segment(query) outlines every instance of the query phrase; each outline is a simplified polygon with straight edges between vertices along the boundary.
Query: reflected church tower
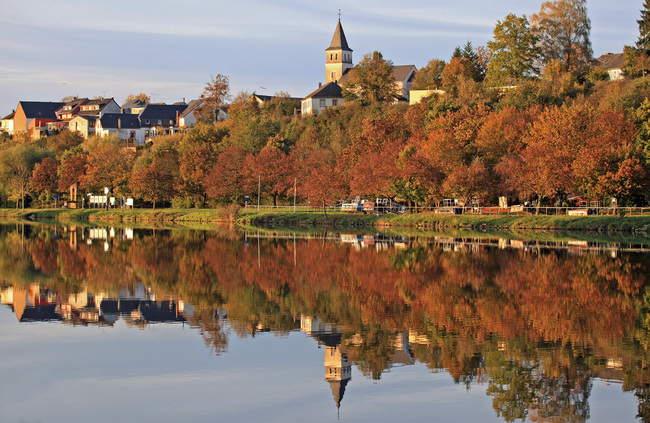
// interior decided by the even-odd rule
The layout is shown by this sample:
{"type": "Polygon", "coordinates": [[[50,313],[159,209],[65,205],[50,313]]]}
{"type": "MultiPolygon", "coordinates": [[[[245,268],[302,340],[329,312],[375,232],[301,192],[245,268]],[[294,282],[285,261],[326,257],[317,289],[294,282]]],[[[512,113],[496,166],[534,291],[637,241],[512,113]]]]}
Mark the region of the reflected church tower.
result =
{"type": "Polygon", "coordinates": [[[325,380],[330,383],[330,385],[335,402],[338,410],[345,392],[345,388],[351,377],[351,364],[347,361],[347,356],[340,348],[340,344],[333,345],[335,346],[326,345],[325,350],[325,358],[324,362],[325,368],[325,380]]]}

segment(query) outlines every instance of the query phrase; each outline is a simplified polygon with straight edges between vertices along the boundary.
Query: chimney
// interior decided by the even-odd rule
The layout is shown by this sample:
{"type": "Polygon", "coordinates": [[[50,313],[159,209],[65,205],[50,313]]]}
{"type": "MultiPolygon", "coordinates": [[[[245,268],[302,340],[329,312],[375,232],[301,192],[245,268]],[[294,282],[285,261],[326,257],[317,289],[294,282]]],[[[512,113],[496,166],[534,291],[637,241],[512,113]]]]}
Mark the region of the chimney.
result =
{"type": "Polygon", "coordinates": [[[121,129],[121,118],[118,118],[117,127],[118,125],[118,130],[121,129]]]}
{"type": "Polygon", "coordinates": [[[322,85],[322,84],[320,81],[318,85],[319,87],[320,89],[322,85]]]}

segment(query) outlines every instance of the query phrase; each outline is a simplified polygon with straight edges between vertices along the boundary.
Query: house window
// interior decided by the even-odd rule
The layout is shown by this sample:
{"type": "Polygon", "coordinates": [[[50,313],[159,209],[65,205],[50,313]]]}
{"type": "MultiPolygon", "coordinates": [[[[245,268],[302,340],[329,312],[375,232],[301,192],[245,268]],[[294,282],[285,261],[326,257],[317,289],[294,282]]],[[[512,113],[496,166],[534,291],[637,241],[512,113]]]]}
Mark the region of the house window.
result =
{"type": "Polygon", "coordinates": [[[336,80],[336,72],[331,72],[331,78],[332,80],[336,80]]]}
{"type": "Polygon", "coordinates": [[[158,121],[158,125],[162,125],[162,119],[159,119],[158,121]]]}
{"type": "Polygon", "coordinates": [[[337,99],[333,99],[332,102],[332,106],[336,106],[338,105],[338,101],[337,99]]]}
{"type": "Polygon", "coordinates": [[[150,124],[150,120],[148,119],[146,120],[145,121],[146,124],[150,124]]]}
{"type": "Polygon", "coordinates": [[[326,100],[324,99],[320,99],[319,102],[319,106],[322,108],[326,107],[326,100]]]}

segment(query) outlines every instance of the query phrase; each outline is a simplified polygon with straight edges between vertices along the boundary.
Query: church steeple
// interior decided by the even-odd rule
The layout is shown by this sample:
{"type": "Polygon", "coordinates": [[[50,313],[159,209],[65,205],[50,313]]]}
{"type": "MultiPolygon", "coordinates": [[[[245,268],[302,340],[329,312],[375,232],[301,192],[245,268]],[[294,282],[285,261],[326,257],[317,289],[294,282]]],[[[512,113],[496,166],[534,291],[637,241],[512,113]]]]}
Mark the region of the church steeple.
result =
{"type": "Polygon", "coordinates": [[[339,14],[339,19],[330,45],[326,50],[326,83],[335,82],[346,72],[353,67],[352,62],[352,51],[347,42],[340,20],[340,11],[339,14]]]}

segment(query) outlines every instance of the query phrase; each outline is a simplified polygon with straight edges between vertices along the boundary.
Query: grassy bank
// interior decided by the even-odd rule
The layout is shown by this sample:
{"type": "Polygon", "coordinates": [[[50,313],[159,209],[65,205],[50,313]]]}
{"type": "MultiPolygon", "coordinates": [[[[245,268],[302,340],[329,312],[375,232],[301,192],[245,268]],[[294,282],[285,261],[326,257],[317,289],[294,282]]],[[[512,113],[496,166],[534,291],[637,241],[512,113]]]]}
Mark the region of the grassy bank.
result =
{"type": "Polygon", "coordinates": [[[469,229],[483,231],[500,231],[549,230],[572,231],[650,233],[650,216],[592,216],[580,217],[576,216],[490,215],[452,215],[412,214],[379,216],[368,214],[328,213],[327,217],[320,213],[283,213],[250,212],[234,206],[211,209],[91,209],[73,210],[63,209],[29,210],[0,209],[0,218],[9,219],[52,220],[74,222],[158,222],[180,224],[238,223],[241,227],[302,228],[312,227],[353,228],[373,228],[387,231],[393,228],[408,228],[412,230],[430,230],[469,229]]]}
{"type": "Polygon", "coordinates": [[[509,231],[530,230],[592,231],[639,232],[644,233],[650,231],[650,216],[630,216],[626,217],[612,216],[590,216],[580,217],[576,216],[490,215],[444,215],[422,214],[389,215],[382,216],[340,213],[328,213],[327,217],[321,214],[310,213],[243,213],[238,221],[243,226],[291,227],[300,226],[349,227],[372,227],[385,229],[392,228],[414,228],[424,230],[461,228],[465,229],[488,230],[505,230],[509,231]]]}
{"type": "Polygon", "coordinates": [[[28,209],[24,210],[6,209],[0,209],[0,218],[8,219],[53,220],[71,222],[154,222],[177,223],[222,223],[235,222],[239,208],[229,206],[224,208],[206,209],[113,209],[108,210],[100,209],[79,209],[75,210],[65,209],[28,209]]]}

